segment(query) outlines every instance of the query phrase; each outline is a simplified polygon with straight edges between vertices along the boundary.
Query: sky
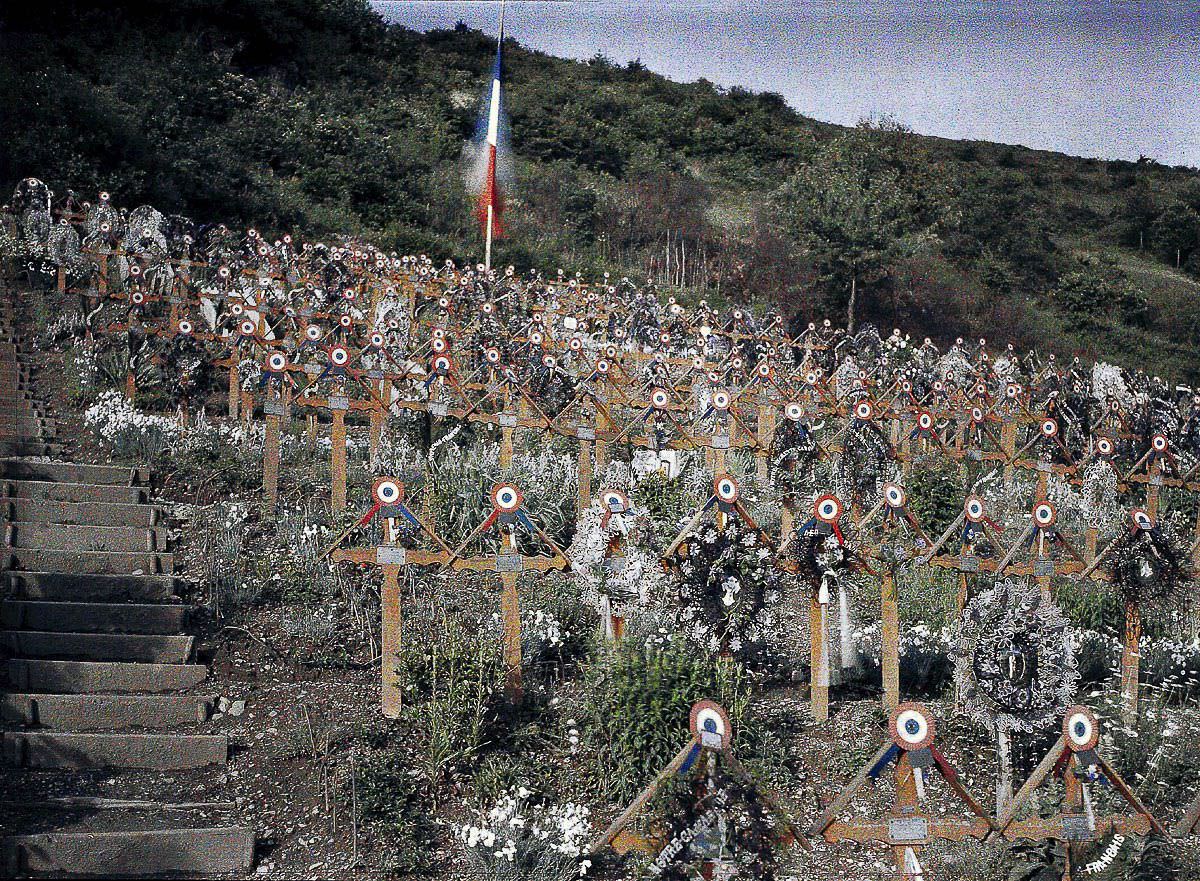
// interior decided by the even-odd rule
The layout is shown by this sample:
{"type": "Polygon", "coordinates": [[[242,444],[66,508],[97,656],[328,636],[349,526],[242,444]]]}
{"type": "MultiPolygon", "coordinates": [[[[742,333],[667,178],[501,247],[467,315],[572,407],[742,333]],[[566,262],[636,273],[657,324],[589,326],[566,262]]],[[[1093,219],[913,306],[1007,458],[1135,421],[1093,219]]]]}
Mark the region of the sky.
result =
{"type": "MultiPolygon", "coordinates": [[[[779,92],[801,113],[829,122],[852,124],[865,117],[888,115],[925,134],[1017,144],[1085,156],[1132,159],[1145,155],[1166,163],[1200,166],[1200,3],[1177,0],[1091,0],[1082,3],[1053,0],[834,0],[803,3],[759,0],[586,0],[577,3],[509,2],[505,31],[525,45],[559,56],[586,59],[600,52],[620,64],[638,58],[650,69],[676,80],[708,79],[719,84],[779,92]]],[[[497,30],[498,3],[431,0],[373,2],[386,19],[417,29],[452,27],[459,20],[492,34],[497,30]]]]}

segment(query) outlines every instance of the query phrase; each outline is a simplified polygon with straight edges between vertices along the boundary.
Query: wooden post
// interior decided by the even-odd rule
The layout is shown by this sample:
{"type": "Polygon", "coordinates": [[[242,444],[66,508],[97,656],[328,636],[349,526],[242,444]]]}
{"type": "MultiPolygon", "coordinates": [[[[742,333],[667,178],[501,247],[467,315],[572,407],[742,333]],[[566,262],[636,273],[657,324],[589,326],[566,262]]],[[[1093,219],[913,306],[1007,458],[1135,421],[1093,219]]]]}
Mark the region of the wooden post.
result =
{"type": "Polygon", "coordinates": [[[391,389],[389,379],[382,378],[379,385],[380,399],[370,411],[369,442],[369,461],[373,466],[377,462],[383,427],[386,417],[386,408],[390,402],[391,389]]]}
{"type": "MultiPolygon", "coordinates": [[[[502,590],[501,595],[501,608],[504,636],[503,658],[506,669],[505,693],[512,703],[520,703],[523,697],[521,630],[518,590],[517,591],[518,572],[506,571],[501,573],[502,590]]],[[[508,545],[507,550],[510,554],[517,554],[515,529],[501,540],[508,545]]]]}
{"type": "Polygon", "coordinates": [[[881,601],[881,665],[884,709],[889,713],[897,707],[900,701],[899,676],[899,617],[897,591],[893,574],[890,569],[885,569],[882,576],[881,601]]]}
{"type": "Polygon", "coordinates": [[[827,604],[821,602],[820,587],[813,589],[810,605],[810,693],[811,711],[814,719],[819,722],[826,722],[829,717],[829,671],[830,665],[827,626],[827,604]]]}
{"type": "Polygon", "coordinates": [[[263,456],[263,509],[269,513],[275,510],[278,497],[278,483],[280,460],[280,426],[281,418],[279,412],[272,412],[275,406],[281,404],[278,400],[269,397],[263,406],[266,411],[263,456]]]}
{"type": "Polygon", "coordinates": [[[1140,663],[1140,641],[1142,629],[1140,610],[1135,598],[1125,598],[1125,635],[1121,666],[1121,686],[1123,717],[1126,724],[1131,726],[1135,725],[1138,717],[1140,663]]]}
{"type": "Polygon", "coordinates": [[[228,416],[232,421],[238,418],[241,393],[238,360],[238,354],[235,350],[231,355],[229,371],[228,392],[228,416]]]}
{"type": "Polygon", "coordinates": [[[589,507],[591,502],[592,458],[592,442],[587,440],[579,440],[578,467],[577,511],[581,513],[589,507]]]}
{"type": "Polygon", "coordinates": [[[335,517],[341,515],[346,508],[347,494],[346,447],[345,408],[331,408],[332,417],[330,463],[331,497],[331,509],[335,517]]]}
{"type": "Polygon", "coordinates": [[[383,583],[381,593],[381,700],[383,716],[393,719],[399,718],[402,706],[402,689],[398,670],[400,649],[402,637],[402,616],[400,607],[399,566],[389,564],[381,567],[383,571],[383,583]]]}
{"type": "MultiPolygon", "coordinates": [[[[903,750],[896,762],[895,777],[896,786],[895,805],[895,813],[899,818],[916,814],[919,808],[918,792],[909,753],[903,750]]],[[[925,881],[921,873],[908,871],[907,852],[911,849],[916,856],[921,848],[915,844],[899,844],[892,847],[894,860],[897,868],[898,877],[903,881],[925,881]]]]}

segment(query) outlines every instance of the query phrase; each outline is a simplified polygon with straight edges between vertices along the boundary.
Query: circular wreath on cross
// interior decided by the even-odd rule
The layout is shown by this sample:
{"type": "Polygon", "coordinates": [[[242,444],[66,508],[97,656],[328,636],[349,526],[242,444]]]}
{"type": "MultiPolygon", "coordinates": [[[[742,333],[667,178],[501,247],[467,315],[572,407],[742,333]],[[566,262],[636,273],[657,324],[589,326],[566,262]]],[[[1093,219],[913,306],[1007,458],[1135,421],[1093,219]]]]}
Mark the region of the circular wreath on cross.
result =
{"type": "Polygon", "coordinates": [[[1054,603],[1044,598],[1037,584],[1006,579],[976,597],[964,610],[955,655],[956,679],[966,712],[985,726],[999,731],[1031,733],[1053,723],[1075,699],[1079,676],[1067,618],[1054,603]]]}
{"type": "Polygon", "coordinates": [[[664,793],[661,801],[666,829],[665,845],[651,864],[648,875],[670,881],[689,881],[701,877],[702,867],[707,864],[714,869],[713,878],[744,878],[756,881],[775,881],[777,867],[776,846],[780,838],[770,813],[753,785],[730,774],[720,766],[710,769],[706,776],[704,794],[697,798],[690,780],[682,780],[664,793]]]}
{"type": "Polygon", "coordinates": [[[1187,600],[1188,586],[1172,537],[1165,524],[1148,529],[1131,529],[1118,538],[1107,556],[1107,567],[1115,584],[1120,588],[1125,597],[1144,605],[1166,606],[1187,600]]]}
{"type": "Polygon", "coordinates": [[[887,442],[877,426],[872,423],[855,421],[845,432],[843,451],[837,461],[834,479],[837,493],[840,498],[861,500],[878,498],[881,483],[891,476],[891,465],[893,457],[887,442]]]}
{"type": "Polygon", "coordinates": [[[685,540],[686,553],[673,569],[679,607],[678,618],[681,629],[690,640],[711,651],[726,652],[752,668],[761,670],[771,665],[766,635],[777,620],[776,611],[782,599],[781,577],[773,562],[771,550],[759,532],[736,518],[730,518],[723,530],[710,523],[701,526],[685,540]]]}

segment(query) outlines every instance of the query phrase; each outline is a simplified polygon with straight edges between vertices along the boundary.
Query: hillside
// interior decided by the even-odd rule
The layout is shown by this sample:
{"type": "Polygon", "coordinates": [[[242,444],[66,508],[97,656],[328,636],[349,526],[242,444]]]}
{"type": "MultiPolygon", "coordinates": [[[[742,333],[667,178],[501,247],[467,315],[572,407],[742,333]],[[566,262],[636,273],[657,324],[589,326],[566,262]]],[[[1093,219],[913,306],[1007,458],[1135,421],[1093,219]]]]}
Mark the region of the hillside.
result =
{"type": "MultiPolygon", "coordinates": [[[[1200,378],[1192,349],[1200,340],[1200,172],[1146,162],[1104,162],[981,142],[957,142],[913,135],[885,122],[851,131],[801,117],[775,95],[671,82],[640,67],[559,60],[511,43],[506,47],[512,138],[519,158],[508,233],[497,259],[524,267],[622,273],[682,288],[685,296],[773,302],[801,320],[844,314],[853,276],[859,318],[945,339],[982,333],[1065,353],[1094,355],[1192,380],[1200,378]]],[[[71,186],[85,199],[106,188],[124,205],[147,201],[166,211],[315,235],[364,235],[392,249],[477,260],[478,236],[460,171],[461,146],[473,131],[493,49],[489,37],[466,30],[420,34],[386,25],[360,0],[145,0],[119,8],[85,0],[52,0],[37,5],[5,4],[0,17],[0,191],[33,174],[62,194],[71,186]]]]}

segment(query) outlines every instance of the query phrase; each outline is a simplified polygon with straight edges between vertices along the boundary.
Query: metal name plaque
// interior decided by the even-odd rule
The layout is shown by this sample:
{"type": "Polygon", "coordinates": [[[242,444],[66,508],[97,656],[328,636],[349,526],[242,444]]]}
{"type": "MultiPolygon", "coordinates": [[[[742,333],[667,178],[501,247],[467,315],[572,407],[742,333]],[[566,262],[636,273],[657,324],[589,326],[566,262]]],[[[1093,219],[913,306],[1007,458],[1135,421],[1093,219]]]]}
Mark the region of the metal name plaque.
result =
{"type": "Polygon", "coordinates": [[[1055,575],[1055,564],[1053,559],[1049,558],[1038,558],[1034,561],[1033,568],[1033,575],[1037,577],[1043,577],[1055,575]]]}
{"type": "Polygon", "coordinates": [[[376,549],[376,563],[379,565],[406,565],[406,548],[397,546],[378,546],[376,549]]]}
{"type": "Polygon", "coordinates": [[[519,572],[523,570],[524,560],[522,556],[515,554],[501,554],[496,556],[495,561],[495,571],[503,573],[506,572],[519,572]]]}
{"type": "Polygon", "coordinates": [[[299,311],[299,315],[302,317],[310,317],[315,313],[311,307],[302,307],[299,311]]]}
{"type": "Polygon", "coordinates": [[[1149,476],[1148,484],[1159,487],[1164,486],[1164,480],[1161,474],[1156,473],[1149,476]]]}
{"type": "Polygon", "coordinates": [[[348,397],[340,395],[331,395],[328,399],[328,405],[330,410],[345,410],[349,409],[349,401],[348,397]]]}
{"type": "Polygon", "coordinates": [[[622,556],[617,556],[604,559],[603,564],[603,568],[607,571],[613,573],[620,573],[624,571],[626,566],[626,558],[622,556]]]}
{"type": "Polygon", "coordinates": [[[287,407],[282,400],[268,399],[263,402],[263,410],[265,415],[272,416],[285,416],[287,413],[287,407]]]}
{"type": "Polygon", "coordinates": [[[518,419],[517,415],[510,413],[500,413],[498,416],[498,423],[501,428],[515,428],[518,424],[518,419]]]}
{"type": "Polygon", "coordinates": [[[429,410],[434,416],[443,417],[448,416],[448,404],[435,402],[429,405],[429,410]]]}
{"type": "Polygon", "coordinates": [[[721,733],[703,730],[700,732],[701,738],[701,745],[708,748],[719,749],[723,749],[723,738],[721,733]]]}
{"type": "Polygon", "coordinates": [[[929,837],[929,827],[928,820],[923,817],[902,817],[888,819],[888,834],[890,842],[894,844],[909,844],[926,842],[929,837]]]}
{"type": "Polygon", "coordinates": [[[715,449],[729,449],[730,445],[730,439],[728,435],[713,435],[712,440],[712,447],[715,449]]]}
{"type": "Polygon", "coordinates": [[[595,440],[596,436],[595,429],[591,427],[583,426],[579,426],[576,430],[577,439],[590,441],[595,440]]]}
{"type": "Polygon", "coordinates": [[[372,369],[367,371],[368,378],[375,380],[381,380],[384,375],[382,370],[376,369],[372,369]]]}
{"type": "Polygon", "coordinates": [[[1053,467],[1052,463],[1041,461],[1036,462],[1036,470],[1040,472],[1048,473],[1053,471],[1053,467]]]}
{"type": "Polygon", "coordinates": [[[1096,838],[1095,830],[1091,827],[1087,815],[1063,815],[1062,820],[1062,835],[1064,841],[1090,841],[1096,838]]]}
{"type": "Polygon", "coordinates": [[[967,458],[978,462],[983,460],[983,454],[981,450],[973,449],[967,450],[967,458]]]}
{"type": "Polygon", "coordinates": [[[304,370],[307,375],[312,376],[320,375],[324,369],[321,365],[311,362],[304,365],[304,370]]]}
{"type": "Polygon", "coordinates": [[[962,571],[969,572],[978,572],[980,568],[980,564],[979,557],[964,555],[960,559],[959,567],[962,571]]]}

